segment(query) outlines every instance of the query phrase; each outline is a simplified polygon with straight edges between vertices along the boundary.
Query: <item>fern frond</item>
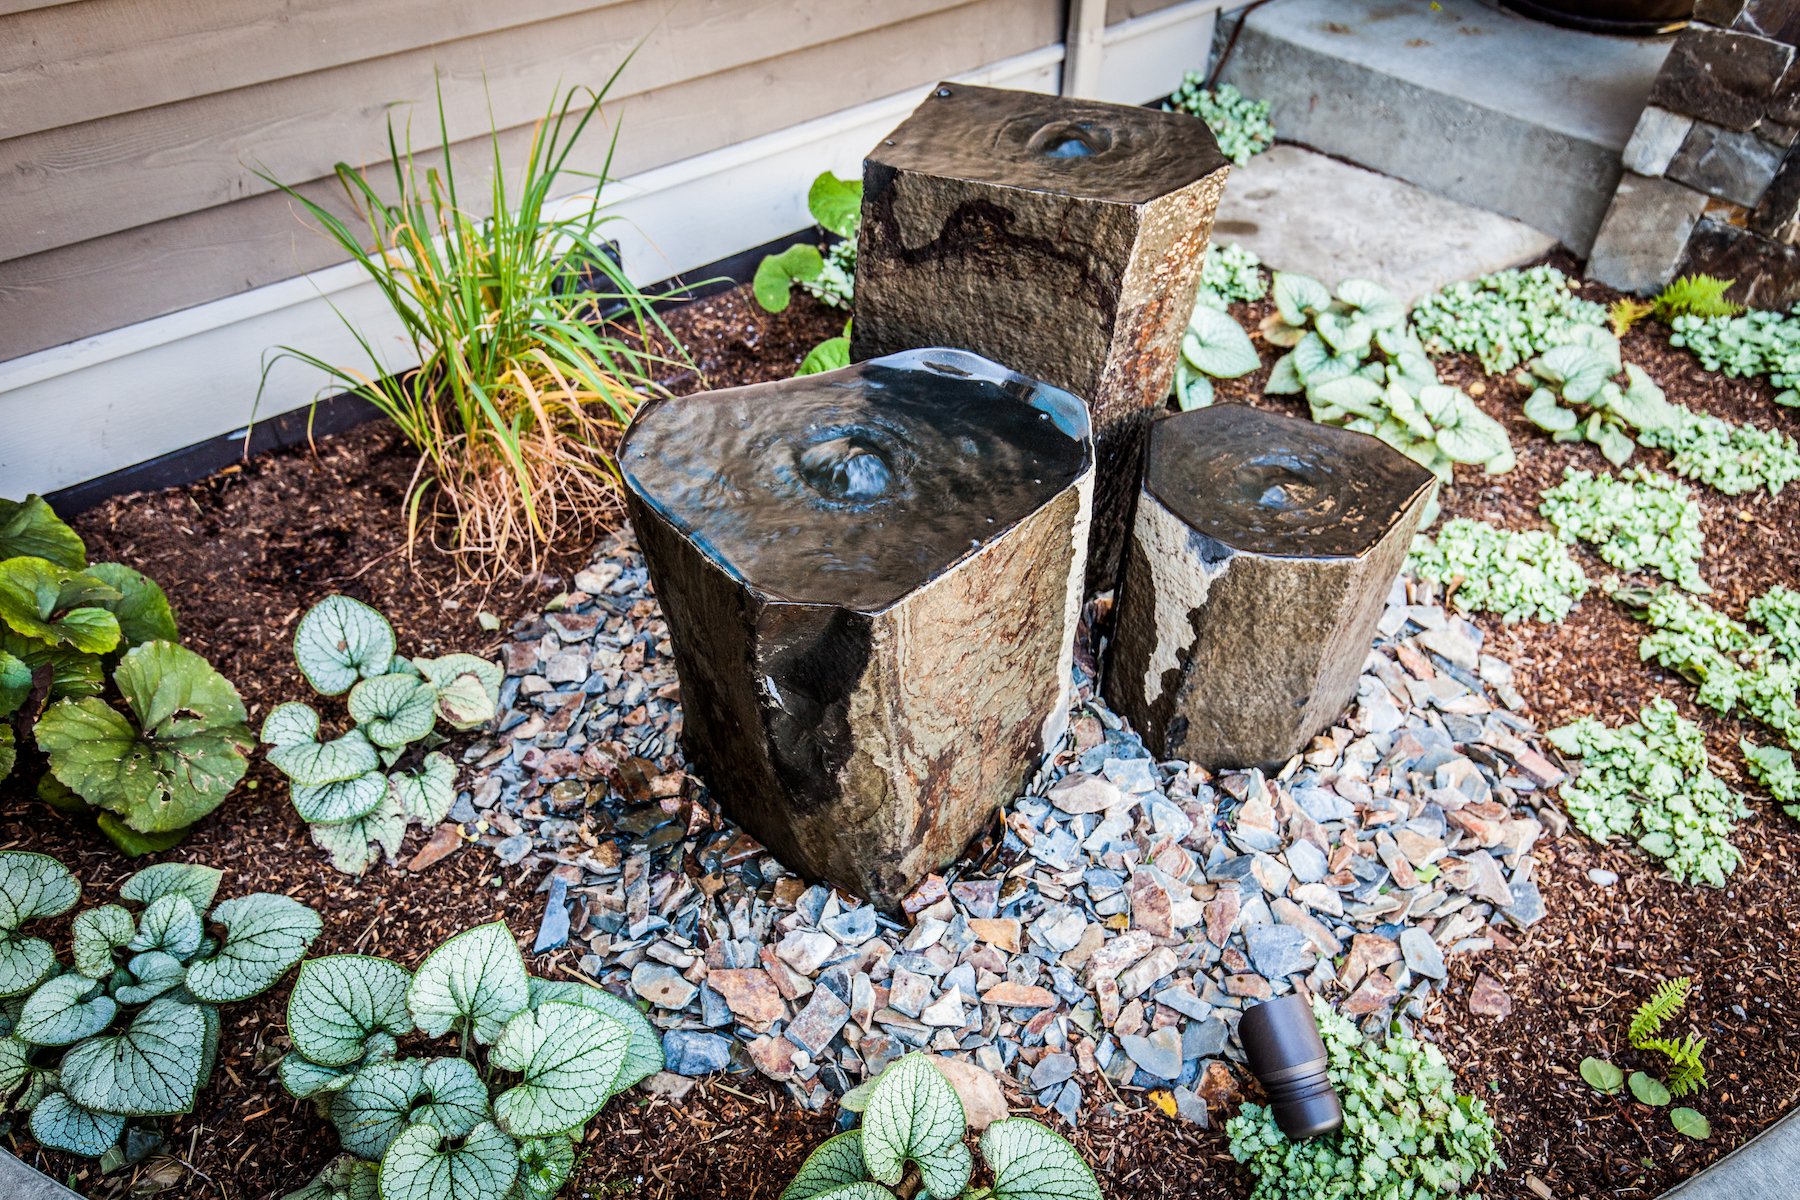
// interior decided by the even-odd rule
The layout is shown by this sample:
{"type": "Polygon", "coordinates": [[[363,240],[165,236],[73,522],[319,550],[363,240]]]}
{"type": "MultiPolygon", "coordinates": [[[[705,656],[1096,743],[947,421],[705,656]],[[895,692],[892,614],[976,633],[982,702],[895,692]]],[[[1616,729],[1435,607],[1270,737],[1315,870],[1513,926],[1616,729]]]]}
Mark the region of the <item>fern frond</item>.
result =
{"type": "Polygon", "coordinates": [[[1742,306],[1726,299],[1725,293],[1736,281],[1701,274],[1681,277],[1673,281],[1653,300],[1653,312],[1660,319],[1666,321],[1681,315],[1712,317],[1734,316],[1743,311],[1742,306]]]}
{"type": "Polygon", "coordinates": [[[1653,312],[1655,306],[1652,302],[1644,301],[1628,297],[1622,297],[1614,302],[1608,309],[1609,321],[1614,337],[1623,338],[1636,323],[1653,312]]]}
{"type": "Polygon", "coordinates": [[[1659,1033],[1670,1018],[1680,1011],[1687,1001],[1692,983],[1691,978],[1684,976],[1663,982],[1648,1000],[1642,1003],[1636,1011],[1628,1028],[1628,1038],[1635,1049],[1643,1050],[1650,1048],[1649,1040],[1659,1033]]]}
{"type": "Polygon", "coordinates": [[[1706,1045],[1706,1038],[1690,1033],[1687,1037],[1680,1039],[1656,1038],[1646,1039],[1643,1049],[1660,1053],[1668,1060],[1667,1085],[1672,1095],[1679,1097],[1691,1094],[1707,1086],[1706,1069],[1702,1060],[1706,1045]]]}

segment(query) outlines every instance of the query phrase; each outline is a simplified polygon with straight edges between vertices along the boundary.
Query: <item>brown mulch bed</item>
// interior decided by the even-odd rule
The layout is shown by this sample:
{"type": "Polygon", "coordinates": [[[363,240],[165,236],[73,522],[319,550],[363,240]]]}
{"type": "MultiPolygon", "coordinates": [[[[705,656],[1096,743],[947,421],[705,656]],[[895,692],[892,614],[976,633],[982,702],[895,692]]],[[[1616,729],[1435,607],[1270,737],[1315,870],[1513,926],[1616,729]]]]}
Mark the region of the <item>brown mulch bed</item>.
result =
{"type": "MultiPolygon", "coordinates": [[[[1482,1187],[1489,1197],[1534,1198],[1533,1178],[1557,1197],[1650,1197],[1751,1137],[1800,1098],[1800,828],[1752,789],[1757,815],[1739,828],[1745,862],[1725,891],[1676,885],[1625,846],[1600,847],[1575,833],[1539,846],[1548,917],[1509,947],[1459,961],[1430,1022],[1466,1089],[1484,1097],[1500,1123],[1507,1166],[1482,1187]],[[1692,1103],[1713,1120],[1712,1140],[1693,1143],[1670,1132],[1665,1114],[1593,1093],[1574,1072],[1585,1054],[1640,1066],[1623,1046],[1623,1021],[1659,979],[1691,973],[1698,987],[1687,1018],[1706,1037],[1714,1087],[1692,1103]],[[1514,1005],[1503,1020],[1470,1015],[1466,997],[1477,968],[1501,980],[1514,1005]],[[1603,890],[1585,875],[1596,865],[1619,873],[1619,884],[1603,890]]],[[[306,448],[265,455],[189,487],[115,499],[75,521],[94,557],[124,560],[158,578],[179,608],[185,640],[236,681],[256,719],[272,704],[304,693],[287,646],[295,620],[318,597],[341,590],[371,602],[394,618],[404,651],[488,650],[496,641],[476,621],[484,609],[508,622],[559,589],[587,548],[575,545],[540,578],[485,590],[470,584],[433,548],[405,549],[399,510],[414,460],[382,424],[369,424],[306,448]]],[[[320,910],[326,929],[314,950],[386,954],[410,966],[451,932],[502,916],[523,936],[537,920],[537,881],[481,852],[461,851],[419,874],[379,867],[359,881],[334,873],[308,839],[277,778],[259,760],[236,796],[168,857],[228,867],[224,896],[262,889],[290,892],[320,910]]],[[[327,1125],[281,1092],[272,1063],[284,1043],[283,988],[227,1010],[221,1072],[194,1115],[162,1122],[173,1155],[103,1178],[85,1161],[40,1152],[16,1129],[7,1146],[88,1195],[120,1195],[157,1177],[181,1197],[270,1198],[298,1186],[334,1152],[327,1125]]],[[[774,1197],[834,1119],[800,1112],[781,1090],[751,1073],[702,1081],[683,1097],[643,1096],[613,1104],[590,1128],[574,1195],[774,1197]]],[[[1596,591],[1560,626],[1482,624],[1545,726],[1591,712],[1617,723],[1661,693],[1707,729],[1719,773],[1741,785],[1736,739],[1748,728],[1695,708],[1690,687],[1637,661],[1638,624],[1596,591]]],[[[1222,1134],[1177,1122],[1125,1092],[1128,1113],[1089,1116],[1074,1136],[1112,1197],[1248,1194],[1248,1177],[1230,1160],[1222,1134]]],[[[784,376],[814,342],[840,331],[843,317],[802,296],[778,318],[760,312],[740,289],[688,307],[670,319],[714,387],[784,376]]],[[[1715,605],[1735,614],[1770,583],[1800,579],[1800,484],[1780,496],[1723,497],[1699,486],[1715,605]]],[[[1534,525],[1538,492],[1560,480],[1564,465],[1602,466],[1594,447],[1555,445],[1517,415],[1522,393],[1507,377],[1483,377],[1470,359],[1440,365],[1513,431],[1521,466],[1503,478],[1468,473],[1445,499],[1445,514],[1534,525]]],[[[1653,323],[1630,335],[1625,348],[1679,403],[1800,434],[1800,414],[1772,406],[1768,386],[1707,375],[1653,323]]],[[[14,794],[0,797],[6,845],[57,854],[81,875],[90,902],[108,898],[133,865],[77,824],[14,794]]],[[[1264,372],[1220,386],[1224,400],[1256,400],[1264,372]]],[[[679,392],[698,386],[686,371],[666,381],[679,392]]],[[[1268,406],[1300,413],[1298,402],[1269,397],[1268,406]]],[[[1609,570],[1591,556],[1584,563],[1597,581],[1609,570]]],[[[1252,328],[1264,304],[1238,311],[1252,328]]]]}

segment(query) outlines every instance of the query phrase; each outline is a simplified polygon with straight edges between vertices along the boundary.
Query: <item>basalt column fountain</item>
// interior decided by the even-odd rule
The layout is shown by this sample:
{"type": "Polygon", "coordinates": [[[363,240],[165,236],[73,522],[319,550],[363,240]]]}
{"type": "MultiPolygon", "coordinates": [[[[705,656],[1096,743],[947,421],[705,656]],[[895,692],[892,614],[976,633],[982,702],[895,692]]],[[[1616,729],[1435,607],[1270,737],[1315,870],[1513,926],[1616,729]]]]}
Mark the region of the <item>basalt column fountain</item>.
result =
{"type": "Polygon", "coordinates": [[[1228,166],[1205,122],[1184,114],[959,84],[942,84],[866,158],[851,353],[857,360],[928,344],[966,348],[1082,397],[1090,406],[1099,463],[1088,576],[1091,589],[1113,586],[1140,459],[1142,436],[1153,409],[1169,392],[1182,332],[1191,314],[1199,270],[1228,166]]]}
{"type": "Polygon", "coordinates": [[[878,359],[839,371],[649,403],[640,408],[620,450],[631,518],[669,624],[681,687],[687,753],[725,811],[797,872],[842,886],[892,911],[922,877],[952,861],[1063,735],[1092,495],[1093,451],[1087,414],[1079,399],[961,350],[925,349],[878,359]]]}
{"type": "Polygon", "coordinates": [[[1217,767],[1279,766],[1338,718],[1353,696],[1385,601],[1436,484],[1431,473],[1372,436],[1237,405],[1220,405],[1159,419],[1152,427],[1119,599],[1114,643],[1105,669],[1104,694],[1157,754],[1217,767]]]}

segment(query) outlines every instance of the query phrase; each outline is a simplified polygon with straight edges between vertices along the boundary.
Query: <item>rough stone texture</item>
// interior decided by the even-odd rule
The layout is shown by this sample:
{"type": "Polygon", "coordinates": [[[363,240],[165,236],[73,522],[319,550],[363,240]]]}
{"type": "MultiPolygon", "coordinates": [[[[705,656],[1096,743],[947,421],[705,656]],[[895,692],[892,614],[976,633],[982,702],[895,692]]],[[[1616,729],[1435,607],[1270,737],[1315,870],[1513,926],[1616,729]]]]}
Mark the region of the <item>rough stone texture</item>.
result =
{"type": "Polygon", "coordinates": [[[1748,227],[1755,233],[1789,245],[1800,243],[1800,154],[1789,153],[1760,202],[1749,216],[1748,227]]]}
{"type": "Polygon", "coordinates": [[[642,406],[621,448],[630,513],[670,627],[686,716],[686,749],[725,811],[797,871],[833,882],[892,910],[920,879],[953,859],[1061,736],[1066,714],[1093,474],[1088,419],[1078,399],[961,351],[934,349],[898,355],[834,372],[642,406]]]}
{"type": "Polygon", "coordinates": [[[1794,46],[1755,35],[1695,25],[1678,36],[1651,92],[1649,102],[1728,129],[1749,130],[1767,113],[1770,99],[1794,58],[1794,46]]]}
{"type": "Polygon", "coordinates": [[[1084,398],[1091,412],[1098,466],[1087,580],[1094,589],[1112,586],[1140,461],[1143,430],[1168,391],[1214,214],[1229,169],[1205,123],[1181,114],[958,84],[942,84],[866,158],[852,357],[862,359],[921,346],[948,345],[970,350],[1084,398]]]}
{"type": "Polygon", "coordinates": [[[1793,43],[1800,38],[1800,9],[1790,0],[1698,0],[1694,13],[1694,21],[1722,28],[1729,28],[1742,32],[1755,33],[1793,43]]]}
{"type": "Polygon", "coordinates": [[[1729,294],[1739,302],[1756,308],[1785,309],[1800,300],[1800,247],[1767,239],[1740,227],[1705,218],[1697,224],[1676,273],[1705,273],[1737,281],[1729,294]]]}
{"type": "Polygon", "coordinates": [[[1707,195],[1670,180],[1626,174],[1598,235],[1587,266],[1588,276],[1625,291],[1647,294],[1660,290],[1676,273],[1688,239],[1707,204],[1707,195]]]}
{"type": "Polygon", "coordinates": [[[1715,196],[1746,206],[1756,205],[1774,177],[1783,160],[1783,149],[1750,132],[1735,132],[1696,122],[1667,168],[1668,178],[1715,196]]]}
{"type": "Polygon", "coordinates": [[[1627,171],[1647,176],[1661,176],[1665,171],[1695,123],[1692,118],[1653,105],[1646,107],[1622,153],[1622,164],[1627,171]]]}
{"type": "Polygon", "coordinates": [[[1120,599],[1115,642],[1105,676],[1105,694],[1157,754],[1223,767],[1282,764],[1337,718],[1352,698],[1380,613],[1435,484],[1431,474],[1372,437],[1240,406],[1222,405],[1169,417],[1154,425],[1120,599]]]}

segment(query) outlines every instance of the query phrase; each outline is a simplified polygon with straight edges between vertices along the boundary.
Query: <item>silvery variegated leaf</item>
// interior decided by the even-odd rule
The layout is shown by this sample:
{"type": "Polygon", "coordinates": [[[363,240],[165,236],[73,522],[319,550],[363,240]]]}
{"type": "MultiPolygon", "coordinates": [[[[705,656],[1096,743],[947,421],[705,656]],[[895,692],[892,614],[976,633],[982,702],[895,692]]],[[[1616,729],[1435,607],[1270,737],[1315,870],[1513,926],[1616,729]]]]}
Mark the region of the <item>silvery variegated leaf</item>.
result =
{"type": "Polygon", "coordinates": [[[138,919],[138,931],[128,944],[128,948],[137,952],[160,950],[184,961],[198,951],[204,931],[200,913],[186,896],[177,891],[160,897],[149,905],[138,919]]]}
{"type": "Polygon", "coordinates": [[[1597,395],[1611,374],[1609,362],[1601,353],[1587,347],[1573,344],[1550,348],[1530,366],[1533,372],[1560,383],[1563,398],[1569,402],[1583,403],[1597,395]]]}
{"type": "Polygon", "coordinates": [[[602,1108],[610,1096],[630,1041],[625,1027],[594,1009],[574,1004],[550,1002],[519,1013],[506,1024],[491,1050],[491,1063],[524,1076],[520,1083],[495,1097],[494,1110],[498,1125],[516,1137],[541,1137],[577,1129],[602,1108]]]}
{"type": "Polygon", "coordinates": [[[198,911],[204,913],[213,903],[223,872],[215,868],[196,864],[180,863],[162,863],[145,868],[128,877],[119,890],[122,898],[147,905],[166,895],[177,892],[186,896],[198,911]]]}
{"type": "Polygon", "coordinates": [[[19,1038],[9,1035],[0,1037],[0,1106],[1,1108],[26,1081],[31,1073],[30,1058],[33,1046],[19,1038]]]}
{"type": "Polygon", "coordinates": [[[99,1157],[118,1142],[126,1123],[124,1116],[87,1109],[62,1092],[54,1092],[44,1097],[32,1108],[29,1125],[33,1137],[41,1146],[87,1157],[99,1157]]]}
{"type": "Polygon", "coordinates": [[[946,1077],[919,1052],[899,1059],[883,1071],[869,1097],[862,1128],[865,1162],[873,1179],[891,1186],[899,1183],[909,1161],[918,1167],[924,1189],[939,1200],[951,1200],[962,1192],[972,1170],[972,1157],[962,1141],[967,1122],[960,1099],[946,1077]]]}
{"type": "Polygon", "coordinates": [[[185,983],[187,970],[180,960],[160,950],[152,950],[133,956],[126,966],[133,982],[117,985],[111,991],[120,1004],[134,1005],[146,1003],[185,983]]]}
{"type": "Polygon", "coordinates": [[[33,989],[55,969],[55,955],[49,943],[39,938],[20,935],[17,930],[28,921],[65,912],[79,900],[80,887],[72,874],[52,857],[29,852],[0,852],[0,998],[20,995],[33,989]]]}
{"type": "Polygon", "coordinates": [[[1316,384],[1309,388],[1309,398],[1316,404],[1325,405],[1371,419],[1379,419],[1383,414],[1383,388],[1370,380],[1353,375],[1316,384]]]}
{"type": "Polygon", "coordinates": [[[452,727],[459,730],[474,729],[493,719],[497,711],[498,691],[505,674],[497,664],[473,655],[451,654],[440,658],[415,660],[415,665],[437,691],[437,713],[452,727]]]}
{"type": "Polygon", "coordinates": [[[87,1109],[130,1116],[172,1115],[191,1111],[204,1064],[207,1024],[202,1008],[163,996],[137,1013],[123,1033],[85,1039],[65,1053],[61,1066],[61,1082],[70,1099],[87,1109]]]}
{"type": "Polygon", "coordinates": [[[1261,364],[1259,356],[1246,331],[1227,313],[1202,305],[1195,309],[1181,341],[1181,357],[1195,369],[1215,378],[1235,379],[1256,370],[1261,364]]]}
{"type": "Polygon", "coordinates": [[[406,812],[390,786],[385,786],[386,776],[379,776],[384,782],[382,798],[373,810],[363,816],[341,824],[310,826],[310,835],[315,844],[329,853],[334,868],[348,874],[361,875],[384,854],[391,860],[398,852],[403,840],[407,824],[406,812]]]}
{"type": "Polygon", "coordinates": [[[397,1137],[380,1164],[380,1194],[383,1200],[441,1200],[449,1196],[459,1200],[504,1200],[520,1169],[517,1143],[491,1122],[484,1122],[472,1129],[459,1146],[446,1146],[444,1134],[428,1124],[412,1124],[397,1137]]]}
{"type": "Polygon", "coordinates": [[[1305,384],[1298,374],[1294,354],[1291,352],[1284,355],[1276,361],[1263,388],[1265,394],[1284,395],[1297,395],[1305,390],[1305,384]]]}
{"type": "Polygon", "coordinates": [[[1390,330],[1402,328],[1405,322],[1406,312],[1393,292],[1371,281],[1360,279],[1348,279],[1341,282],[1337,290],[1337,298],[1357,311],[1358,316],[1374,330],[1390,330]]]}
{"type": "Polygon", "coordinates": [[[228,929],[226,940],[215,954],[191,963],[185,986],[198,999],[212,1003],[234,1002],[249,998],[270,987],[303,956],[321,930],[322,921],[316,912],[290,897],[269,893],[257,893],[223,902],[212,912],[212,921],[228,929]]]}
{"type": "Polygon", "coordinates": [[[342,1066],[363,1057],[368,1036],[381,1030],[397,1037],[411,1032],[414,1026],[405,1001],[411,973],[392,961],[372,956],[341,954],[307,960],[301,965],[287,1004],[287,1023],[295,1048],[312,1061],[327,1066],[342,1066]]]}
{"type": "Polygon", "coordinates": [[[354,729],[342,736],[325,743],[305,742],[276,747],[267,752],[267,759],[298,785],[313,787],[355,778],[378,769],[379,763],[376,748],[360,730],[354,729]]]}
{"type": "Polygon", "coordinates": [[[359,677],[368,678],[386,674],[396,647],[395,631],[385,617],[369,606],[348,596],[332,595],[317,603],[302,617],[294,636],[294,652],[297,664],[315,690],[326,695],[338,695],[349,689],[359,677]]]}
{"type": "Polygon", "coordinates": [[[1374,331],[1367,321],[1359,319],[1355,315],[1326,312],[1318,315],[1314,321],[1314,328],[1335,354],[1356,356],[1360,359],[1369,353],[1374,331]]]}
{"type": "Polygon", "coordinates": [[[1291,325],[1304,325],[1309,314],[1325,312],[1330,306],[1331,294],[1324,284],[1313,278],[1289,272],[1274,272],[1272,283],[1272,296],[1282,320],[1291,325]]]}
{"type": "Polygon", "coordinates": [[[301,1188],[287,1193],[281,1200],[379,1200],[378,1165],[344,1153],[332,1160],[316,1177],[301,1188]]]}
{"type": "Polygon", "coordinates": [[[663,1069],[665,1062],[660,1033],[638,1006],[631,1001],[593,985],[571,980],[554,981],[531,976],[529,983],[530,1005],[535,1008],[547,1002],[575,1003],[593,1008],[624,1025],[629,1034],[629,1045],[612,1088],[614,1094],[624,1091],[663,1069]]]}
{"type": "Polygon", "coordinates": [[[817,1200],[896,1200],[895,1194],[886,1187],[874,1182],[855,1182],[838,1187],[818,1195],[817,1200]]]}
{"type": "Polygon", "coordinates": [[[376,746],[392,749],[406,746],[428,735],[435,725],[436,689],[419,677],[408,673],[391,673],[360,681],[351,689],[347,701],[349,715],[376,746]]]}
{"type": "Polygon", "coordinates": [[[409,819],[429,827],[437,825],[445,819],[455,799],[456,766],[448,756],[437,751],[426,755],[418,770],[411,772],[397,772],[388,777],[394,792],[409,819]]]}
{"type": "Polygon", "coordinates": [[[306,1100],[329,1095],[346,1087],[357,1072],[361,1064],[334,1067],[314,1063],[296,1051],[290,1051],[281,1058],[278,1069],[278,1077],[284,1089],[296,1099],[306,1100]]]}
{"type": "Polygon", "coordinates": [[[1069,1142],[1038,1122],[1021,1118],[1010,1118],[994,1121],[980,1137],[982,1156],[995,1175],[991,1193],[993,1200],[1102,1200],[1102,1193],[1092,1172],[1069,1142]]]}
{"type": "Polygon", "coordinates": [[[573,1171],[575,1163],[575,1149],[573,1143],[566,1137],[529,1138],[519,1144],[520,1164],[516,1195],[522,1200],[551,1200],[559,1193],[573,1171]]]}
{"type": "Polygon", "coordinates": [[[130,943],[137,933],[132,913],[118,905],[107,904],[83,912],[74,919],[72,930],[72,953],[76,971],[91,979],[105,979],[115,968],[114,952],[130,943]]]}
{"type": "Polygon", "coordinates": [[[1530,394],[1523,407],[1523,415],[1540,428],[1548,432],[1563,432],[1574,429],[1579,422],[1579,417],[1575,412],[1558,404],[1555,393],[1548,388],[1539,387],[1530,394]]]}
{"type": "Polygon", "coordinates": [[[521,952],[504,922],[493,922],[459,933],[431,952],[415,971],[407,996],[408,1007],[418,1028],[430,1037],[442,1036],[453,1028],[468,1028],[483,1045],[493,1043],[509,1020],[530,1004],[528,979],[521,952]]]}
{"type": "Polygon", "coordinates": [[[490,1116],[488,1088],[472,1064],[462,1058],[443,1057],[428,1060],[422,1065],[421,1084],[427,1100],[412,1111],[410,1120],[428,1123],[448,1137],[461,1137],[490,1116]]]}
{"type": "Polygon", "coordinates": [[[389,790],[389,778],[377,768],[354,778],[316,786],[293,784],[290,797],[298,814],[311,825],[340,825],[365,817],[380,807],[389,790]]]}
{"type": "Polygon", "coordinates": [[[292,746],[316,741],[320,726],[319,713],[311,706],[303,702],[291,701],[276,705],[266,716],[260,731],[260,742],[275,747],[292,746]]]}
{"type": "Polygon", "coordinates": [[[831,1137],[811,1153],[793,1179],[781,1194],[780,1200],[813,1200],[843,1186],[869,1180],[869,1173],[865,1165],[861,1131],[855,1129],[831,1137]]]}
{"type": "Polygon", "coordinates": [[[1189,366],[1185,360],[1177,360],[1174,380],[1174,393],[1178,408],[1184,412],[1210,407],[1216,398],[1216,389],[1211,379],[1189,366]]]}
{"type": "Polygon", "coordinates": [[[379,1159],[396,1137],[408,1123],[411,1110],[424,1093],[422,1080],[423,1066],[416,1058],[370,1064],[358,1070],[346,1085],[333,1094],[329,1102],[330,1119],[338,1131],[341,1146],[346,1152],[368,1159],[379,1159]]]}
{"type": "Polygon", "coordinates": [[[16,1038],[38,1045],[49,1046],[68,1045],[101,1032],[112,1022],[118,1007],[114,999],[104,994],[98,981],[79,974],[67,974],[52,978],[39,986],[27,999],[14,1032],[16,1038]]]}

